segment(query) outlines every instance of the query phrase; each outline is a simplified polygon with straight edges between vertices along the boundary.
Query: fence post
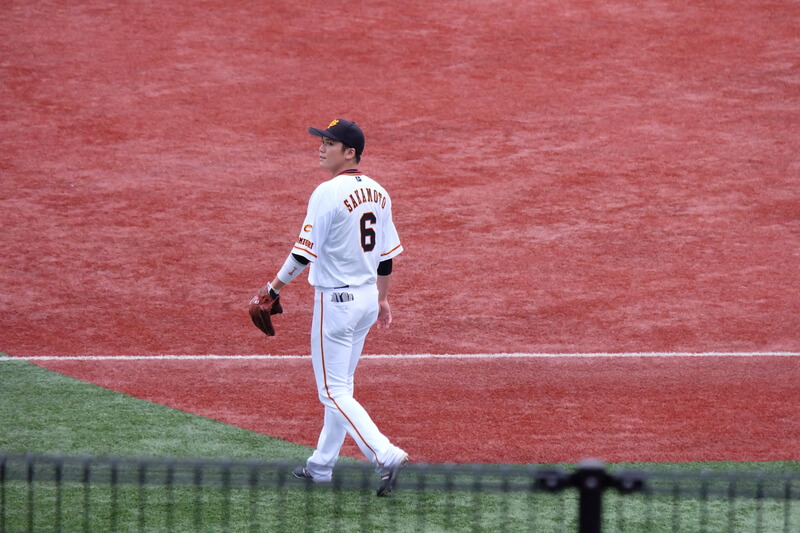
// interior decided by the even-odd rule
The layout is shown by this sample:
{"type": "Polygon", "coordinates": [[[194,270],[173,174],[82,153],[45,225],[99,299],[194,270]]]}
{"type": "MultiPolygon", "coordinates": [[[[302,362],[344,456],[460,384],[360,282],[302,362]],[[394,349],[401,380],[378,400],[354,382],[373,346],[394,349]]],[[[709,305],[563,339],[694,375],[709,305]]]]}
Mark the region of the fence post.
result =
{"type": "Polygon", "coordinates": [[[600,533],[602,524],[602,505],[604,493],[610,488],[615,488],[620,494],[628,494],[644,491],[646,474],[635,472],[631,472],[613,475],[606,472],[604,462],[594,459],[588,459],[579,463],[575,472],[569,477],[569,485],[579,490],[579,533],[600,533]]]}
{"type": "Polygon", "coordinates": [[[598,460],[590,459],[579,463],[576,471],[572,476],[571,484],[579,490],[579,533],[600,533],[601,529],[603,493],[611,485],[609,476],[606,472],[604,463],[598,460]]]}

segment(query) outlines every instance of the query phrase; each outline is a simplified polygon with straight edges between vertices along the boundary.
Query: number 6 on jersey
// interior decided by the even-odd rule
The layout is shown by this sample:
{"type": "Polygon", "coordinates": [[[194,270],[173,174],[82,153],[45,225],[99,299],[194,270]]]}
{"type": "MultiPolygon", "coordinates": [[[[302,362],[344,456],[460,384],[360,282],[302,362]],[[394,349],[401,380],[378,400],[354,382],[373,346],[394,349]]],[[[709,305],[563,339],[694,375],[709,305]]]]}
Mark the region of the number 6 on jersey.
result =
{"type": "Polygon", "coordinates": [[[377,223],[377,219],[375,214],[371,212],[365,212],[360,219],[360,224],[361,246],[365,253],[370,252],[375,248],[376,237],[375,230],[371,227],[377,223]]]}

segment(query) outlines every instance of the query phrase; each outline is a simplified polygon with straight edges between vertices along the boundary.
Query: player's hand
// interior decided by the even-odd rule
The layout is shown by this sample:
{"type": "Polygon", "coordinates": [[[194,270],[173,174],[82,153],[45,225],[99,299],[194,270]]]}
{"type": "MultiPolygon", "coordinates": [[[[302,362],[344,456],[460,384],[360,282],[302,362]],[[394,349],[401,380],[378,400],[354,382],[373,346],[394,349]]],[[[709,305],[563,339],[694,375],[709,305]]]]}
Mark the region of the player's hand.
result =
{"type": "Polygon", "coordinates": [[[270,291],[271,287],[270,284],[268,284],[261,289],[251,302],[251,304],[255,303],[259,305],[263,311],[269,311],[269,315],[281,314],[283,311],[280,301],[280,296],[270,291]]]}
{"type": "Polygon", "coordinates": [[[266,287],[259,291],[257,295],[252,298],[249,304],[249,313],[254,324],[260,330],[268,336],[275,336],[275,330],[270,316],[282,313],[283,311],[280,301],[280,294],[271,293],[269,283],[266,287]]]}
{"type": "Polygon", "coordinates": [[[377,321],[377,325],[378,329],[389,329],[392,319],[391,306],[387,300],[382,300],[384,301],[379,301],[379,312],[377,321]]]}

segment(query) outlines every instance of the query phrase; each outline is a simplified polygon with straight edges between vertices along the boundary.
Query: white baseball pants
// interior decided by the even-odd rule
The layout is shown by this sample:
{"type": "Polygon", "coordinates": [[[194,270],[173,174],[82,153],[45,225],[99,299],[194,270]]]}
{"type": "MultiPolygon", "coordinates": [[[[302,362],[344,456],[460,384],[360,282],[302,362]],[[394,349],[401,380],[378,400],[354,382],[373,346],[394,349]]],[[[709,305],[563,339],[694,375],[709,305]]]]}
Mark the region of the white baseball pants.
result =
{"type": "Polygon", "coordinates": [[[346,435],[351,435],[366,458],[376,465],[376,471],[382,475],[388,473],[390,468],[404,456],[405,452],[391,443],[379,430],[366,411],[354,398],[354,375],[368,331],[377,320],[378,312],[378,287],[374,284],[355,288],[316,290],[312,324],[311,343],[312,360],[319,397],[325,409],[323,426],[316,449],[307,462],[306,468],[316,481],[329,481],[346,435]]]}

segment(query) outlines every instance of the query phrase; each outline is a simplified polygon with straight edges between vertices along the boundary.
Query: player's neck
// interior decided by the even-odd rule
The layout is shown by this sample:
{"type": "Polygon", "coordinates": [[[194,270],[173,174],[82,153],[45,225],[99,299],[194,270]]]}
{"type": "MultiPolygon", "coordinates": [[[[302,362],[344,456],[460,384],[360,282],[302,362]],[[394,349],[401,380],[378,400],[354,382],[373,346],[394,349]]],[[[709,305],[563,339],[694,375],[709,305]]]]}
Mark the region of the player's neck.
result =
{"type": "Polygon", "coordinates": [[[358,172],[357,165],[350,164],[346,164],[341,166],[336,169],[331,171],[333,177],[346,173],[358,172]]]}

